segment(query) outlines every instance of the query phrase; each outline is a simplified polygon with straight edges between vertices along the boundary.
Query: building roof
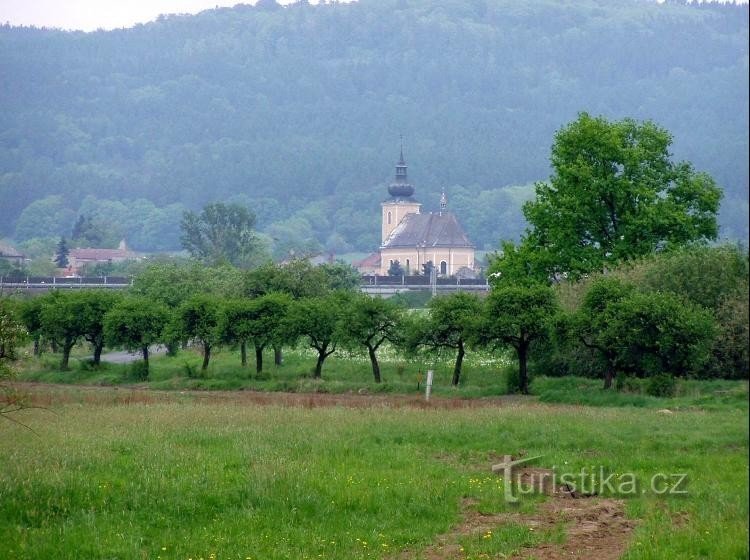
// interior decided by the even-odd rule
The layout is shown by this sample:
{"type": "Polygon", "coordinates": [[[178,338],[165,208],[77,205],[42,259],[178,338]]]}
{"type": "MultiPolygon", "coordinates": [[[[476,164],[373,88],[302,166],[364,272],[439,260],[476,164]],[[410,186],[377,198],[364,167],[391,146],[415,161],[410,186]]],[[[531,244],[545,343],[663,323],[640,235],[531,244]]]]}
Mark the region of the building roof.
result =
{"type": "Polygon", "coordinates": [[[475,247],[471,242],[453,214],[449,212],[439,212],[441,213],[417,214],[407,214],[391,233],[383,245],[382,249],[397,248],[432,247],[471,248],[475,247]]]}
{"type": "Polygon", "coordinates": [[[136,254],[126,249],[111,249],[89,248],[77,248],[70,250],[69,255],[77,260],[107,261],[114,260],[122,260],[136,258],[136,254]]]}
{"type": "Polygon", "coordinates": [[[358,268],[379,267],[381,263],[381,256],[379,252],[374,252],[363,259],[355,262],[353,265],[358,268]]]}
{"type": "Polygon", "coordinates": [[[23,256],[18,250],[4,242],[0,240],[0,257],[11,258],[23,258],[23,256]]]}

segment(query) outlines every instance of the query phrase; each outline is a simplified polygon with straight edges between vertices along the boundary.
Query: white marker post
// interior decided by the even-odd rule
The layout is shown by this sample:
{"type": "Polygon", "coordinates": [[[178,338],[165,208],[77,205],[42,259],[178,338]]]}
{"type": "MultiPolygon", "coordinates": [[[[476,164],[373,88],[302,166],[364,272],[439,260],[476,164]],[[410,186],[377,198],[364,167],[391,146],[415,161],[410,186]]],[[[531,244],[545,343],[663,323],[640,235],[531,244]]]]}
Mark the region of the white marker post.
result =
{"type": "Polygon", "coordinates": [[[433,381],[433,374],[434,376],[433,370],[428,370],[427,375],[425,387],[425,401],[429,401],[430,397],[431,389],[433,381]]]}

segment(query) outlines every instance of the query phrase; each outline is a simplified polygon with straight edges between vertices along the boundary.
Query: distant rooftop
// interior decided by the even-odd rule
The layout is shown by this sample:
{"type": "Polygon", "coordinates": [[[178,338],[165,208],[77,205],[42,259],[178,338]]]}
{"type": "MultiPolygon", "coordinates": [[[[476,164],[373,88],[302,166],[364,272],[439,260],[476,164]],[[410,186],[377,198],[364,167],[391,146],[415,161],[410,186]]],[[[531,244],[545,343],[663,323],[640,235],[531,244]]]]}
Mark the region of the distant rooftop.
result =
{"type": "Polygon", "coordinates": [[[474,246],[471,242],[453,214],[449,212],[439,212],[441,213],[418,214],[407,214],[401,222],[392,232],[383,245],[383,248],[410,247],[460,247],[473,248],[474,246]]]}

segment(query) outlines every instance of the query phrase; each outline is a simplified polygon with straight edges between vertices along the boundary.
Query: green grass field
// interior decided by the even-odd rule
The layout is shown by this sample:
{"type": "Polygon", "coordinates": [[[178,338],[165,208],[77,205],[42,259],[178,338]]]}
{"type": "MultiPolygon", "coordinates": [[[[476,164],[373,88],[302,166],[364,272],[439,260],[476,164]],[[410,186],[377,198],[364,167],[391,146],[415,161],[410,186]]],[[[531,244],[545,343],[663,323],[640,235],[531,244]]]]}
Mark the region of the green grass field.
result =
{"type": "MultiPolygon", "coordinates": [[[[52,400],[48,410],[31,409],[15,416],[37,432],[0,419],[0,544],[3,558],[298,559],[421,558],[429,546],[461,520],[461,503],[486,513],[540,508],[541,497],[524,497],[518,505],[504,502],[501,481],[488,470],[498,455],[524,453],[543,456],[534,464],[574,472],[600,466],[621,476],[632,472],[643,492],[625,497],[627,515],[639,520],[624,559],[743,559],[748,557],[748,409],[727,405],[710,410],[693,407],[666,415],[651,407],[587,407],[543,404],[531,399],[469,409],[372,407],[368,408],[259,406],[239,399],[221,401],[188,394],[141,391],[142,399],[122,400],[123,389],[104,389],[94,398],[52,400]],[[648,481],[657,473],[687,473],[686,495],[664,496],[650,492],[648,481]]],[[[510,523],[492,531],[462,536],[460,559],[503,558],[531,543],[565,539],[564,530],[531,534],[527,527],[510,523]]]]}

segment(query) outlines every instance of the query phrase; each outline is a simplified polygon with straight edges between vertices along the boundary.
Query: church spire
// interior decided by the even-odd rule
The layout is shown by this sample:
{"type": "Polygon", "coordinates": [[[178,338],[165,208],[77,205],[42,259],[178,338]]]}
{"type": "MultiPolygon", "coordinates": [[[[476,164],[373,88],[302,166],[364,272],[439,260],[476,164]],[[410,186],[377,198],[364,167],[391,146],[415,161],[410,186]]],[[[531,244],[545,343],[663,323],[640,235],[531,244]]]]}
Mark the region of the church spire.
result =
{"type": "Polygon", "coordinates": [[[440,209],[441,213],[446,211],[447,209],[447,199],[444,189],[441,194],[440,201],[440,209]]]}
{"type": "Polygon", "coordinates": [[[399,199],[410,198],[414,193],[414,189],[412,185],[408,183],[407,170],[407,165],[404,158],[403,139],[403,135],[400,138],[400,155],[398,163],[396,165],[396,169],[394,182],[389,186],[388,191],[393,198],[399,199]]]}

